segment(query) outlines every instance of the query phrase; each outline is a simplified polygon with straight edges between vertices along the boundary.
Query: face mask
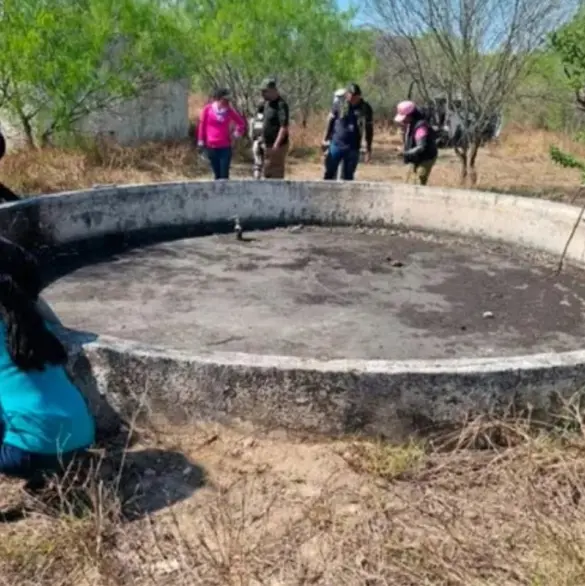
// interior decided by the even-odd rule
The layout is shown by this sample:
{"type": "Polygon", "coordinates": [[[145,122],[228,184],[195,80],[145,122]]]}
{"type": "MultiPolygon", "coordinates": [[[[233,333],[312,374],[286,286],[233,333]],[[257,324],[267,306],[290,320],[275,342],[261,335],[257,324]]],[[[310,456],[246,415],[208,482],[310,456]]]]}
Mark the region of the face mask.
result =
{"type": "Polygon", "coordinates": [[[218,103],[217,102],[213,104],[213,106],[214,112],[219,120],[223,120],[224,119],[228,109],[224,107],[220,107],[218,103]]]}

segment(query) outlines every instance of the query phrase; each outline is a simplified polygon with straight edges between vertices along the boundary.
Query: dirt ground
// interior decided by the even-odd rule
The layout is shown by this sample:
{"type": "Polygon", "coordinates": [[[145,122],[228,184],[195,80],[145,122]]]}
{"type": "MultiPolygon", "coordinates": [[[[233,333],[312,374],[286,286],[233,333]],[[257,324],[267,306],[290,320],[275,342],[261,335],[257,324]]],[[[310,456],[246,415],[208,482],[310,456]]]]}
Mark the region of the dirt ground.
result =
{"type": "MultiPolygon", "coordinates": [[[[94,509],[77,518],[66,513],[67,496],[61,495],[61,513],[49,515],[38,505],[30,517],[17,523],[0,525],[0,584],[81,586],[178,585],[224,586],[389,585],[403,586],[438,585],[468,586],[509,585],[575,586],[585,584],[585,518],[582,500],[585,440],[573,421],[574,431],[533,433],[524,422],[504,423],[485,420],[473,422],[466,430],[449,437],[397,446],[351,438],[336,440],[296,437],[282,431],[257,430],[250,426],[195,425],[180,429],[159,424],[156,432],[145,432],[126,457],[126,468],[136,476],[136,490],[125,506],[133,520],[121,516],[121,498],[111,483],[88,488],[94,509]]],[[[2,486],[5,504],[20,499],[16,485],[2,486]]]]}

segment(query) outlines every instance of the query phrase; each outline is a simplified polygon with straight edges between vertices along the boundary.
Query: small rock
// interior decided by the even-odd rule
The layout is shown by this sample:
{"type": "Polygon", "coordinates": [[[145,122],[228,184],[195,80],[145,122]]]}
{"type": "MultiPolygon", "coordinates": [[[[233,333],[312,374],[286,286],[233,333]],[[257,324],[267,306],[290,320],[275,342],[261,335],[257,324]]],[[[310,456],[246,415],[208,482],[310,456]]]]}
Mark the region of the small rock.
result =
{"type": "Polygon", "coordinates": [[[297,225],[292,227],[288,230],[292,233],[296,233],[299,232],[303,230],[303,225],[297,225]]]}
{"type": "Polygon", "coordinates": [[[255,439],[253,438],[248,438],[243,441],[243,447],[246,449],[252,448],[256,443],[255,439]]]}
{"type": "Polygon", "coordinates": [[[391,266],[396,267],[403,267],[404,265],[404,263],[398,260],[395,260],[391,262],[391,266]]]}
{"type": "Polygon", "coordinates": [[[166,560],[155,563],[152,567],[153,573],[160,575],[165,575],[170,574],[179,570],[180,568],[180,563],[176,560],[166,560]]]}
{"type": "Polygon", "coordinates": [[[493,312],[489,311],[485,311],[483,314],[483,318],[485,319],[489,319],[494,318],[494,316],[493,312]]]}
{"type": "Polygon", "coordinates": [[[300,396],[302,397],[298,397],[295,399],[295,403],[299,405],[304,405],[310,403],[310,398],[305,396],[304,397],[300,396]]]}

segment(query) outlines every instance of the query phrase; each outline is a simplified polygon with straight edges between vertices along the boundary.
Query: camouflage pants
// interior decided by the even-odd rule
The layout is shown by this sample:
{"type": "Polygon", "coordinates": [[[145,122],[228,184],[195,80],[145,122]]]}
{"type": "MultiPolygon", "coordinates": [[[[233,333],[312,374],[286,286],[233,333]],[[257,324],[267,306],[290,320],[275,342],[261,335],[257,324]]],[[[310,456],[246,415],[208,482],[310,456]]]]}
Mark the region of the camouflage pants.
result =
{"type": "Polygon", "coordinates": [[[253,155],[253,175],[254,179],[261,179],[263,175],[265,159],[265,149],[263,144],[260,139],[256,139],[253,143],[252,149],[253,155]]]}
{"type": "Polygon", "coordinates": [[[413,165],[412,170],[414,177],[414,183],[421,185],[427,185],[431,172],[438,158],[431,159],[433,160],[423,162],[417,165],[413,165]]]}

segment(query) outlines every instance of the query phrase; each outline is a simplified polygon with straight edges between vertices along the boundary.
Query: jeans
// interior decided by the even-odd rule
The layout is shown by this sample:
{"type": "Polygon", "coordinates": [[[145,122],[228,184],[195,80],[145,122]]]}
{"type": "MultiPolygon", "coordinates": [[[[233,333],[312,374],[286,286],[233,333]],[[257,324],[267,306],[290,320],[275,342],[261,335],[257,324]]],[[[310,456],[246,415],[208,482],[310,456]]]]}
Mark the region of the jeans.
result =
{"type": "Polygon", "coordinates": [[[213,172],[215,180],[224,179],[229,179],[229,174],[232,156],[232,147],[228,147],[224,148],[207,148],[207,155],[213,172]]]}
{"type": "Polygon", "coordinates": [[[48,454],[38,454],[32,453],[17,447],[2,443],[0,446],[0,474],[10,477],[26,480],[28,486],[32,489],[42,487],[46,476],[65,472],[75,457],[83,454],[84,450],[77,450],[65,453],[52,455],[48,454]]]}
{"type": "Polygon", "coordinates": [[[336,179],[339,166],[342,163],[342,179],[349,181],[354,179],[355,172],[359,162],[359,150],[351,149],[341,149],[334,145],[330,145],[325,161],[325,171],[324,180],[332,180],[336,179]]]}

